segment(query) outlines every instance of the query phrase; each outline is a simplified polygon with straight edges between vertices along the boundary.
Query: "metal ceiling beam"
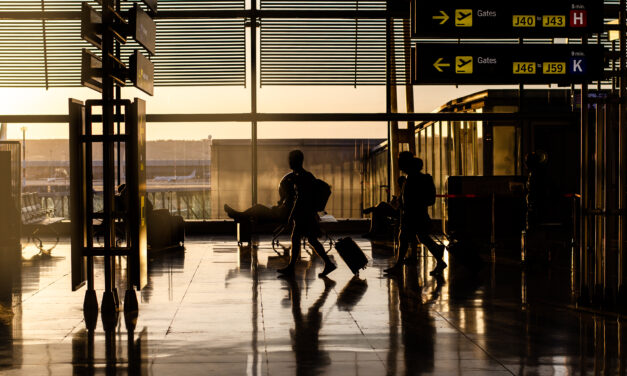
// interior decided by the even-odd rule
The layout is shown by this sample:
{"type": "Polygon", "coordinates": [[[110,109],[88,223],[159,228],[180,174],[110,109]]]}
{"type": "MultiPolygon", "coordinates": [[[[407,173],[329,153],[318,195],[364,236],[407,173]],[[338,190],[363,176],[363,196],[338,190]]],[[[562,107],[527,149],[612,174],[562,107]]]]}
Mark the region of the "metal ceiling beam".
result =
{"type": "MultiPolygon", "coordinates": [[[[303,10],[257,10],[255,15],[260,18],[291,19],[353,19],[357,18],[362,19],[385,19],[386,17],[401,18],[407,16],[402,13],[371,10],[321,10],[317,11],[303,10]]],[[[171,11],[159,11],[155,18],[158,19],[201,19],[214,18],[218,19],[239,18],[248,18],[252,15],[252,10],[173,10],[171,11]]],[[[0,11],[0,20],[80,20],[80,11],[48,11],[44,12],[30,11],[0,11]]]]}
{"type": "MultiPolygon", "coordinates": [[[[427,122],[436,121],[508,121],[539,118],[546,119],[564,119],[565,113],[476,113],[456,112],[454,113],[394,113],[390,114],[382,113],[259,113],[255,114],[247,113],[203,114],[147,114],[147,122],[154,123],[174,122],[179,123],[208,122],[250,122],[254,120],[260,122],[372,122],[405,121],[427,122]]],[[[0,115],[0,122],[17,124],[24,123],[68,123],[69,115],[0,115]]]]}

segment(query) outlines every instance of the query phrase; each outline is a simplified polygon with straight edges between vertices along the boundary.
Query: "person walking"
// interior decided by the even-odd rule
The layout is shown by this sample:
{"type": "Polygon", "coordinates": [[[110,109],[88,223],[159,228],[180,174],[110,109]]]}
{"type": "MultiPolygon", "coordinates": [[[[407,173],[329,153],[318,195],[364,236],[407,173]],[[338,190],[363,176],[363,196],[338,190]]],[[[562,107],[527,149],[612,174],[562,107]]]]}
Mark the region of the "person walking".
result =
{"type": "Polygon", "coordinates": [[[279,273],[289,275],[294,273],[296,263],[300,256],[302,238],[305,237],[316,253],[324,262],[324,270],[318,275],[323,278],[337,268],[337,267],[330,259],[318,238],[321,233],[318,215],[314,205],[315,176],[303,168],[304,154],[299,150],[294,150],[289,153],[289,165],[292,170],[290,174],[289,181],[293,182],[293,188],[287,194],[291,196],[288,200],[293,202],[293,206],[288,219],[288,224],[293,224],[293,229],[291,239],[291,256],[289,264],[284,268],[277,270],[279,273]]]}
{"type": "Polygon", "coordinates": [[[437,262],[435,269],[430,272],[431,275],[439,275],[447,266],[443,259],[444,247],[435,243],[430,236],[432,224],[428,212],[428,207],[435,203],[435,187],[432,177],[428,174],[422,173],[423,161],[419,158],[415,158],[411,152],[400,152],[398,163],[400,170],[406,174],[407,178],[401,192],[401,220],[398,257],[394,265],[390,268],[383,270],[389,274],[399,273],[402,269],[409,243],[415,242],[416,236],[421,243],[426,246],[437,262]]]}

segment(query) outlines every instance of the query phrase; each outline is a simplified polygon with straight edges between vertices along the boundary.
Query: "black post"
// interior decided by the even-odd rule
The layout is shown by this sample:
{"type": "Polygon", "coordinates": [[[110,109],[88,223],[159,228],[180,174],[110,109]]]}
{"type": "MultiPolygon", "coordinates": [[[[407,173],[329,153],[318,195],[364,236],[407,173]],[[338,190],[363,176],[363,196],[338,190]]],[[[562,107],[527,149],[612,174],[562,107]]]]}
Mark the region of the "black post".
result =
{"type": "Polygon", "coordinates": [[[251,48],[250,58],[251,60],[251,113],[253,119],[251,123],[251,180],[252,202],[253,206],[258,203],[258,168],[257,149],[258,145],[257,124],[256,116],[257,112],[257,32],[257,7],[256,0],[251,0],[250,38],[251,48]]]}
{"type": "Polygon", "coordinates": [[[114,132],[114,84],[112,76],[113,72],[113,61],[109,55],[113,55],[113,32],[109,26],[113,25],[114,15],[113,16],[114,3],[120,0],[104,0],[102,8],[102,21],[104,25],[102,35],[102,75],[103,89],[102,93],[103,163],[103,203],[104,251],[105,291],[103,295],[101,311],[104,315],[117,311],[117,303],[113,293],[114,283],[114,270],[113,257],[109,254],[115,246],[115,234],[113,213],[114,209],[114,193],[115,171],[114,145],[112,141],[114,132]]]}

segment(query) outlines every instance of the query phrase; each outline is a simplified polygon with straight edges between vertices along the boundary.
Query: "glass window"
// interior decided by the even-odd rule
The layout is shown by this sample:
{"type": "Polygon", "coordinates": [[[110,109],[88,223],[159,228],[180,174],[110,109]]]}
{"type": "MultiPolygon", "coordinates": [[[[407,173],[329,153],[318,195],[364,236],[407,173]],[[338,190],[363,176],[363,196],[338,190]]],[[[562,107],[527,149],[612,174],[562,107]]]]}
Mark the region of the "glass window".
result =
{"type": "Polygon", "coordinates": [[[516,130],[515,126],[493,126],[493,172],[495,176],[514,175],[516,162],[515,154],[516,138],[516,130]]]}

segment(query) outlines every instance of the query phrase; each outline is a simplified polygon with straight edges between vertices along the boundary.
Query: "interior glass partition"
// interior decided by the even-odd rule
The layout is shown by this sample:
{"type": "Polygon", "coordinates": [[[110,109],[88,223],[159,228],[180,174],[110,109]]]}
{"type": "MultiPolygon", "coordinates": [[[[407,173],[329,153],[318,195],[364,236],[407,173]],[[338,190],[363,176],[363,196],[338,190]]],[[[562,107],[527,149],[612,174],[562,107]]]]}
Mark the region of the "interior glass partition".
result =
{"type": "Polygon", "coordinates": [[[416,131],[416,148],[418,156],[423,159],[424,165],[423,172],[428,173],[433,177],[437,195],[436,202],[430,209],[431,216],[436,219],[440,219],[446,211],[444,196],[447,191],[446,182],[449,176],[453,175],[460,176],[483,176],[483,122],[467,121],[459,121],[453,122],[439,121],[423,123],[423,127],[416,131]]]}

